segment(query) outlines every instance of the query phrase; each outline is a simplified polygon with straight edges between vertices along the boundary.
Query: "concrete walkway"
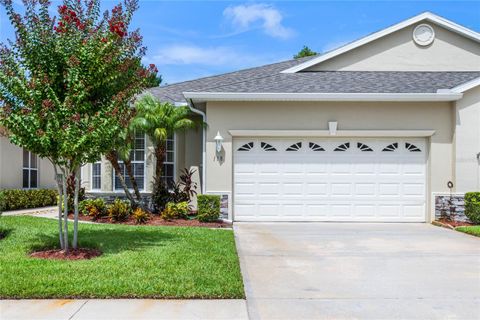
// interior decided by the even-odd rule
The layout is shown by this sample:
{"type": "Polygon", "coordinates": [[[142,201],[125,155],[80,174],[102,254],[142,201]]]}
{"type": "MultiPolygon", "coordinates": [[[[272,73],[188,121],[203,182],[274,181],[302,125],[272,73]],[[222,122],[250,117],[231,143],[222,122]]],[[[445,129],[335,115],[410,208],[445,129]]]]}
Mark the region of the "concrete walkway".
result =
{"type": "Polygon", "coordinates": [[[249,319],[480,319],[480,238],[425,224],[304,223],[236,223],[234,227],[246,290],[249,319]]]}
{"type": "Polygon", "coordinates": [[[25,215],[29,215],[38,217],[57,218],[58,218],[58,207],[56,206],[50,206],[48,207],[34,208],[18,210],[5,211],[1,214],[4,216],[25,215]]]}
{"type": "Polygon", "coordinates": [[[183,320],[204,319],[233,319],[244,320],[248,319],[245,300],[0,300],[0,319],[5,320],[85,320],[122,320],[179,319],[183,320]]]}

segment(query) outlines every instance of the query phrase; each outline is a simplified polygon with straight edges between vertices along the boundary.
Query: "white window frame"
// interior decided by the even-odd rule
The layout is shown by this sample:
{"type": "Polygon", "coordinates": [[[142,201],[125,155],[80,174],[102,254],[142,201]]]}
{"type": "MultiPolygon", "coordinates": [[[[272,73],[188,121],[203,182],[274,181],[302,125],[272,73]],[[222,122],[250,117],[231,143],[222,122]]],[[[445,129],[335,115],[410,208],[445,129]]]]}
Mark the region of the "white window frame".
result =
{"type": "Polygon", "coordinates": [[[91,171],[90,178],[91,176],[91,181],[90,188],[91,186],[91,191],[100,191],[102,186],[102,160],[91,163],[91,171]],[[100,175],[98,176],[94,175],[94,165],[95,165],[98,164],[100,165],[100,175]],[[94,177],[99,177],[100,179],[100,184],[99,188],[94,188],[94,177]]]}
{"type": "Polygon", "coordinates": [[[39,164],[39,160],[38,156],[34,154],[30,151],[24,148],[22,150],[22,188],[25,189],[37,189],[39,184],[39,169],[38,171],[39,164]],[[23,176],[25,169],[28,173],[28,187],[25,187],[23,183],[23,176]],[[36,172],[36,187],[32,187],[31,174],[32,170],[36,172]],[[25,167],[24,158],[24,153],[27,152],[28,154],[28,163],[27,167],[25,167]],[[36,166],[34,169],[32,166],[32,156],[36,157],[35,158],[36,166]]]}
{"type": "MultiPolygon", "coordinates": [[[[132,165],[137,164],[143,164],[143,185],[138,185],[140,193],[141,191],[142,193],[145,189],[146,181],[146,167],[147,147],[146,142],[147,144],[147,139],[146,134],[143,134],[144,144],[144,150],[143,148],[144,156],[144,160],[143,161],[133,160],[131,162],[132,165]]],[[[114,192],[119,192],[119,193],[123,192],[123,188],[116,188],[116,184],[115,182],[117,178],[117,176],[113,167],[112,170],[112,188],[114,192]]],[[[120,160],[118,162],[120,166],[123,166],[124,162],[120,160]]],[[[124,170],[123,175],[124,173],[124,177],[126,177],[126,170],[124,170]]],[[[135,148],[134,146],[133,152],[135,152],[135,148]]],[[[130,189],[128,190],[132,191],[134,190],[130,189]]],[[[135,133],[134,136],[136,137],[135,133]]]]}
{"type": "MultiPolygon", "coordinates": [[[[176,132],[171,139],[167,139],[166,150],[164,165],[172,165],[173,167],[173,174],[171,177],[174,182],[176,181],[176,143],[177,137],[176,132]],[[173,153],[173,157],[172,161],[168,161],[168,152],[169,152],[173,153]],[[172,141],[172,148],[170,151],[168,148],[168,141],[172,141]]],[[[164,180],[169,177],[165,176],[165,171],[163,167],[162,169],[162,174],[161,179],[164,180]]]]}

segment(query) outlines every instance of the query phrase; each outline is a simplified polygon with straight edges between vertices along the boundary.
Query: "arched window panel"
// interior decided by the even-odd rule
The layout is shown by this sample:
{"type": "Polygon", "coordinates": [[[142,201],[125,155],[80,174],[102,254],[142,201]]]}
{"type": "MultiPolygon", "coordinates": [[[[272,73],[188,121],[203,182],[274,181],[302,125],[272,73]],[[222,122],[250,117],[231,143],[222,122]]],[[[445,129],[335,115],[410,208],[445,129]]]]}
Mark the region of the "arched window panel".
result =
{"type": "Polygon", "coordinates": [[[321,146],[315,143],[311,142],[309,142],[309,148],[313,151],[325,151],[325,149],[321,146]]]}
{"type": "Polygon", "coordinates": [[[277,151],[277,149],[270,144],[269,144],[265,142],[261,142],[261,148],[266,151],[277,151]]]}
{"type": "Polygon", "coordinates": [[[359,142],[357,144],[357,148],[361,150],[363,152],[371,152],[374,150],[372,149],[367,145],[363,143],[359,142]]]}
{"type": "Polygon", "coordinates": [[[300,150],[302,146],[302,142],[298,142],[294,144],[293,144],[286,149],[286,151],[298,151],[300,150]]]}
{"type": "Polygon", "coordinates": [[[238,151],[250,151],[254,146],[254,142],[250,142],[248,143],[247,143],[238,148],[238,151]]]}
{"type": "Polygon", "coordinates": [[[416,146],[410,143],[406,142],[405,145],[405,147],[408,151],[413,152],[421,152],[421,150],[416,146]]]}
{"type": "Polygon", "coordinates": [[[339,152],[347,151],[350,147],[350,143],[348,142],[345,143],[340,145],[333,150],[336,151],[341,151],[339,152]]]}
{"type": "Polygon", "coordinates": [[[396,142],[394,143],[393,143],[389,145],[388,144],[385,148],[384,147],[382,151],[385,152],[393,152],[398,149],[398,143],[396,142]]]}

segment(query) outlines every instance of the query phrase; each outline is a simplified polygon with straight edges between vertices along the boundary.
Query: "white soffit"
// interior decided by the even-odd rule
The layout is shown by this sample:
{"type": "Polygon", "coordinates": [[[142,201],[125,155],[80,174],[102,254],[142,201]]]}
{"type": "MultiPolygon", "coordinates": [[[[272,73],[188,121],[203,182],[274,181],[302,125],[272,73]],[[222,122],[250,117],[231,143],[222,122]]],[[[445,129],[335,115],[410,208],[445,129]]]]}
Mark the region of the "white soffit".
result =
{"type": "Polygon", "coordinates": [[[281,73],[294,73],[298,72],[344,53],[371,42],[380,38],[424,20],[432,22],[444,28],[475,41],[480,42],[480,34],[472,30],[462,26],[442,17],[436,15],[430,12],[426,12],[401,22],[397,24],[372,34],[353,42],[315,58],[312,59],[306,62],[285,70],[281,73]]]}
{"type": "Polygon", "coordinates": [[[248,130],[228,130],[229,134],[233,137],[429,137],[435,135],[435,130],[337,130],[336,135],[330,135],[329,130],[266,130],[262,129],[258,130],[248,130]]]}

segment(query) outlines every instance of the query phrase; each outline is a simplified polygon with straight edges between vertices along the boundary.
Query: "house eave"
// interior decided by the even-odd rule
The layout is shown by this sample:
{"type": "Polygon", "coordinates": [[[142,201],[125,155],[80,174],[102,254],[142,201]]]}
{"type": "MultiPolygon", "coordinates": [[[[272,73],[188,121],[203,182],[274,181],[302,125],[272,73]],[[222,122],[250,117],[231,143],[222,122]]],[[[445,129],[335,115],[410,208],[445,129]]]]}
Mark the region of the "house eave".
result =
{"type": "Polygon", "coordinates": [[[406,102],[455,101],[461,99],[463,95],[462,93],[445,92],[435,93],[245,93],[223,92],[219,93],[213,92],[184,92],[183,94],[186,99],[190,99],[195,102],[218,101],[377,101],[406,102]]]}

